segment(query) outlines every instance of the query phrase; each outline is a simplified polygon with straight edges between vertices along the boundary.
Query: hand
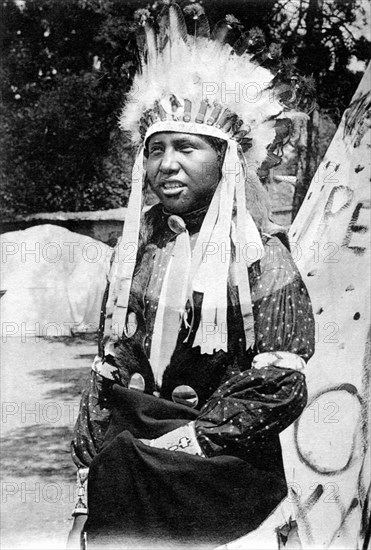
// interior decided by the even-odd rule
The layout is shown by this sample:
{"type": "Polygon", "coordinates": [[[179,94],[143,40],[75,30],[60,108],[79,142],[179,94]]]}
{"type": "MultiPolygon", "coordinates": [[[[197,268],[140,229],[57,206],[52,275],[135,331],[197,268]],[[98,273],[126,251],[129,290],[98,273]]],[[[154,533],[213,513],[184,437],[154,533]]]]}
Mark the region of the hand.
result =
{"type": "Polygon", "coordinates": [[[87,515],[82,514],[75,517],[73,525],[71,530],[68,536],[67,543],[67,547],[66,545],[67,550],[81,550],[81,537],[83,530],[87,517],[87,515]]]}

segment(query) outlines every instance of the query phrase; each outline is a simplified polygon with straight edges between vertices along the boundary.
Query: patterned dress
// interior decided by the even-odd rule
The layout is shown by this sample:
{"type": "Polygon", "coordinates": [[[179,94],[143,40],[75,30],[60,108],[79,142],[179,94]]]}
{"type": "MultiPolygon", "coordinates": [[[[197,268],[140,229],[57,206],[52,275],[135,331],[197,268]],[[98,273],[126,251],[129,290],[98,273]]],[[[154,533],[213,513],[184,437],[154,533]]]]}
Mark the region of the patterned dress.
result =
{"type": "MultiPolygon", "coordinates": [[[[89,467],[87,532],[90,545],[141,544],[145,548],[157,541],[161,549],[165,545],[211,547],[226,543],[256,528],[287,494],[279,437],[279,433],[292,423],[304,409],[307,397],[305,375],[291,363],[276,363],[276,352],[289,352],[290,358],[298,356],[307,361],[314,352],[314,319],[307,291],[288,250],[277,237],[264,235],[265,256],[249,268],[255,335],[254,349],[246,350],[238,293],[233,276],[234,255],[229,274],[227,323],[228,329],[228,349],[209,355],[200,353],[200,347],[191,347],[200,319],[202,295],[195,293],[193,301],[193,326],[190,334],[186,324],[182,324],[174,353],[164,373],[161,389],[156,386],[149,361],[152,334],[162,281],[176,238],[168,223],[168,216],[158,204],[145,214],[142,225],[144,230],[138,254],[129,303],[130,326],[115,348],[113,381],[93,371],[83,394],[72,447],[73,460],[78,467],[89,467]],[[154,439],[191,421],[195,422],[196,436],[204,456],[149,447],[141,439],[154,439]],[[197,408],[172,401],[174,389],[185,385],[193,389],[197,398],[197,408]],[[143,391],[128,388],[130,380],[139,373],[144,381],[143,391]],[[254,367],[254,357],[266,353],[264,366],[254,367]]],[[[182,216],[194,244],[204,217],[203,213],[182,216]]],[[[101,328],[104,322],[104,305],[101,328]]]]}

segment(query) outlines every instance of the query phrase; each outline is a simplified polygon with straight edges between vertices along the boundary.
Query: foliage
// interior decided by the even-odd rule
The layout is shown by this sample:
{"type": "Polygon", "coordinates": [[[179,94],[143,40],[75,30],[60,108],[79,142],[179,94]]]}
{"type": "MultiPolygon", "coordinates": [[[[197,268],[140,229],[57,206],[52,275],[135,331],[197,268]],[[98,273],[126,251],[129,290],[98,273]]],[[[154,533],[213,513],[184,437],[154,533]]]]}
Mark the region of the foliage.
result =
{"type": "MultiPolygon", "coordinates": [[[[275,6],[272,22],[272,37],[281,43],[283,56],[295,56],[296,65],[302,73],[312,75],[316,85],[320,125],[328,116],[337,127],[344,111],[348,106],[362,76],[362,72],[357,73],[350,70],[349,65],[353,57],[366,62],[370,59],[370,42],[357,32],[359,28],[366,25],[366,14],[363,0],[279,0],[275,6]]],[[[293,217],[295,216],[304,198],[316,169],[322,157],[320,153],[323,143],[317,143],[321,138],[319,128],[314,121],[314,113],[312,113],[308,126],[308,137],[306,145],[306,156],[304,170],[295,190],[293,217]]],[[[323,142],[328,143],[328,136],[322,136],[323,142]]]]}
{"type": "MultiPolygon", "coordinates": [[[[0,171],[2,179],[1,200],[3,213],[7,215],[45,211],[105,209],[127,204],[133,153],[127,138],[117,129],[117,118],[138,63],[136,40],[138,28],[134,15],[137,9],[151,8],[158,12],[161,6],[159,0],[148,5],[146,0],[4,0],[3,5],[2,30],[3,64],[0,75],[3,91],[1,109],[2,122],[0,171]]],[[[231,34],[237,37],[239,27],[252,30],[259,26],[266,34],[272,54],[297,57],[297,64],[304,74],[313,76],[317,84],[319,107],[337,124],[361,76],[348,70],[349,59],[367,60],[369,43],[364,37],[355,38],[353,29],[363,15],[361,0],[225,0],[203,0],[202,5],[212,26],[223,17],[232,13],[238,20],[231,34]]],[[[180,0],[179,4],[186,9],[188,25],[195,25],[191,15],[200,3],[180,0]]]]}
{"type": "Polygon", "coordinates": [[[313,76],[316,83],[318,105],[322,111],[330,115],[334,122],[338,124],[345,109],[348,105],[362,75],[351,71],[348,66],[353,55],[360,61],[368,61],[370,57],[370,43],[361,35],[356,38],[355,31],[357,27],[366,25],[366,14],[363,0],[278,0],[274,9],[271,28],[271,36],[282,45],[282,53],[284,57],[293,56],[297,59],[296,65],[303,74],[309,74],[313,76]]]}
{"type": "Polygon", "coordinates": [[[4,16],[3,48],[6,62],[2,70],[3,98],[1,109],[3,123],[1,171],[3,182],[1,193],[2,207],[6,214],[62,210],[89,210],[115,207],[124,203],[128,194],[130,165],[132,156],[127,140],[121,138],[117,151],[117,117],[136,66],[136,52],[131,33],[130,18],[123,7],[116,6],[116,19],[105,12],[110,6],[109,2],[100,2],[96,6],[78,1],[62,2],[55,0],[28,0],[22,11],[12,2],[4,2],[4,16]]]}

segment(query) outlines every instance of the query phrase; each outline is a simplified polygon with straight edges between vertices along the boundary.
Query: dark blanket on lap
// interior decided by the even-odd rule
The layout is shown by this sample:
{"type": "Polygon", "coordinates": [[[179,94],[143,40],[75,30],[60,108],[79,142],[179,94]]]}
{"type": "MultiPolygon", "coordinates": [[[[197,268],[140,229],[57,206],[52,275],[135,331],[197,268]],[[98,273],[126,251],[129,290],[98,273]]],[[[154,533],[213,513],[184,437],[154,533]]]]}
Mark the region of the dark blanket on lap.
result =
{"type": "Polygon", "coordinates": [[[93,460],[90,467],[88,487],[88,499],[89,515],[86,527],[88,538],[88,547],[153,548],[177,547],[210,548],[229,542],[257,528],[285,496],[287,492],[278,437],[265,445],[247,450],[244,457],[223,455],[207,458],[150,447],[141,442],[139,438],[152,439],[197,418],[198,412],[193,409],[115,385],[113,391],[115,397],[112,418],[102,449],[93,460]]]}

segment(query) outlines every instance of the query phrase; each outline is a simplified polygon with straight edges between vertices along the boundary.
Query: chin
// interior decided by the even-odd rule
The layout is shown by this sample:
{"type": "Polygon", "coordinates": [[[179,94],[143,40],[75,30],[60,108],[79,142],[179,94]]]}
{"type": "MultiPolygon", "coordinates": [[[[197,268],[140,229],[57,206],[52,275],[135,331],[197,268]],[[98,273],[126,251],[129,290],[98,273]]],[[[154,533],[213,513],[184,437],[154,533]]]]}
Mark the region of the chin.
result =
{"type": "Polygon", "coordinates": [[[166,211],[169,212],[176,214],[184,214],[191,211],[196,209],[198,207],[192,205],[187,202],[179,201],[167,201],[163,200],[165,201],[161,201],[166,211]]]}

